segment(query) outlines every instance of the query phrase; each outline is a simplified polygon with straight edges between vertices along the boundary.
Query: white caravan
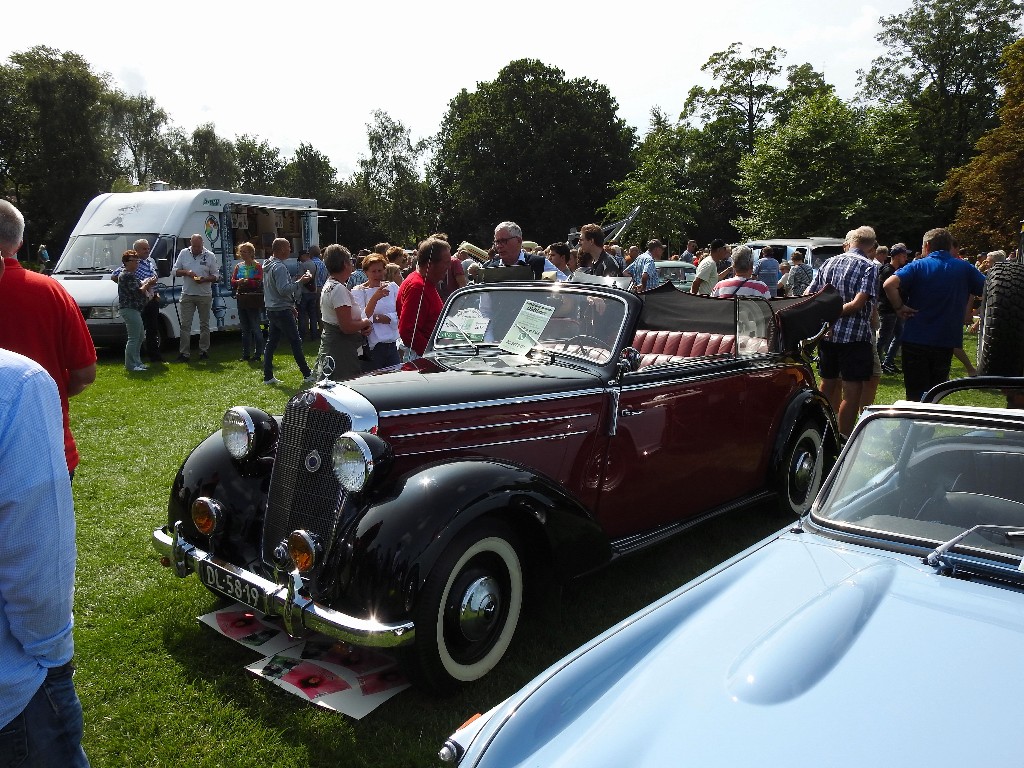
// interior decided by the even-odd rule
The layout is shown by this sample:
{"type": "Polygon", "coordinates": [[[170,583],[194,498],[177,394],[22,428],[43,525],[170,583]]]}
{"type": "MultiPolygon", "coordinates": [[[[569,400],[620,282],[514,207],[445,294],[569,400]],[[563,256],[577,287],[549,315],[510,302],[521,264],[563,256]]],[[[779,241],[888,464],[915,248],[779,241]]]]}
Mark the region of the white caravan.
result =
{"type": "MultiPolygon", "coordinates": [[[[199,190],[173,190],[102,194],[91,201],[83,213],[51,275],[65,287],[79,305],[96,345],[123,343],[127,334],[118,309],[117,284],[109,278],[114,268],[121,265],[121,254],[141,238],[147,239],[158,268],[161,305],[160,336],[166,340],[180,337],[179,306],[182,279],[172,275],[172,266],[179,251],[188,246],[191,234],[202,234],[205,246],[222,259],[221,282],[214,284],[212,331],[238,327],[237,305],[230,288],[230,274],[235,262],[235,245],[247,240],[256,246],[257,259],[269,254],[271,242],[280,236],[291,240],[294,254],[318,242],[317,200],[266,196],[205,189],[199,190]]],[[[190,333],[199,333],[198,312],[190,333]]]]}

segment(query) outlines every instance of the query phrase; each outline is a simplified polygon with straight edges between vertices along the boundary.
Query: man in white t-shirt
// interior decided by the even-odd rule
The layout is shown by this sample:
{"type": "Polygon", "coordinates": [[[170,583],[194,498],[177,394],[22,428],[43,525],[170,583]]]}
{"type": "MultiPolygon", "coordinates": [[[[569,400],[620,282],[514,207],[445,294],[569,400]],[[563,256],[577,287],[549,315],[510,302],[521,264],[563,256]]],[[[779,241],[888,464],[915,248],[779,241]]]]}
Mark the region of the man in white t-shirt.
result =
{"type": "Polygon", "coordinates": [[[691,287],[691,293],[709,296],[721,277],[724,277],[724,269],[720,274],[721,264],[728,256],[729,250],[724,241],[720,239],[714,239],[709,245],[709,254],[701,259],[697,266],[695,277],[691,287]]]}
{"type": "Polygon", "coordinates": [[[174,265],[174,274],[185,279],[181,282],[182,290],[179,304],[180,338],[178,362],[186,362],[190,361],[190,346],[193,317],[198,309],[200,327],[199,350],[199,359],[207,359],[210,346],[210,329],[209,322],[212,306],[212,285],[220,279],[220,258],[204,247],[202,234],[193,234],[190,240],[190,247],[183,249],[178,255],[174,265]]]}

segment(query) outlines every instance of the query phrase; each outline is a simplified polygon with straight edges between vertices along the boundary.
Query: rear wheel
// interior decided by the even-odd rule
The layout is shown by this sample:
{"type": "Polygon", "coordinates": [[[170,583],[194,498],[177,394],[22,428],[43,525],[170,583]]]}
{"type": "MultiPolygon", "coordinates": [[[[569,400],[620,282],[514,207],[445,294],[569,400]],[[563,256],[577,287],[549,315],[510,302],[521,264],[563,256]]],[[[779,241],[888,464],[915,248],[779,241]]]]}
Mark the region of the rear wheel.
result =
{"type": "Polygon", "coordinates": [[[437,692],[449,692],[459,683],[477,680],[489,672],[503,657],[512,639],[521,613],[523,589],[523,577],[521,563],[511,531],[499,523],[492,522],[473,526],[459,535],[444,552],[425,582],[415,611],[416,641],[404,660],[409,675],[417,684],[437,692]]]}
{"type": "Polygon", "coordinates": [[[824,463],[822,431],[818,424],[808,420],[800,423],[786,447],[777,480],[780,511],[787,515],[800,516],[808,510],[822,484],[824,471],[824,463]]]}
{"type": "Polygon", "coordinates": [[[992,266],[987,275],[982,306],[980,312],[981,321],[978,338],[978,375],[1003,376],[1024,376],[1024,264],[1002,262],[992,266]]]}

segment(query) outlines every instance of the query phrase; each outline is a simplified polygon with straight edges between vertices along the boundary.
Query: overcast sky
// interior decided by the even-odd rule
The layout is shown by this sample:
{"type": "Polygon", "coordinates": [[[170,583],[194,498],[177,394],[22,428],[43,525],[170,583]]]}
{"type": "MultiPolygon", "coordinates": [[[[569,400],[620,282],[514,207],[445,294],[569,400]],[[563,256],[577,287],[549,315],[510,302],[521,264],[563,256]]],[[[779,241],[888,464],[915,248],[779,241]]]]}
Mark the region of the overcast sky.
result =
{"type": "Polygon", "coordinates": [[[531,57],[563,70],[568,78],[586,77],[606,85],[620,106],[619,115],[644,135],[654,106],[675,118],[693,84],[711,84],[700,68],[711,55],[738,41],[751,48],[777,46],[788,51],[783,66],[808,62],[846,99],[854,96],[858,71],[883,52],[875,39],[879,18],[906,11],[911,0],[795,0],[788,3],[712,0],[680,3],[628,0],[619,3],[527,0],[505,5],[461,0],[366,2],[190,2],[141,2],[16,0],[5,7],[0,59],[40,44],[82,55],[97,73],[107,73],[122,91],[151,95],[177,126],[188,131],[212,121],[219,136],[255,135],[289,155],[304,141],[328,156],[341,176],[348,176],[366,150],[366,126],[379,108],[411,129],[413,140],[436,134],[450,101],[463,88],[474,90],[478,82],[492,80],[509,61],[531,57]]]}

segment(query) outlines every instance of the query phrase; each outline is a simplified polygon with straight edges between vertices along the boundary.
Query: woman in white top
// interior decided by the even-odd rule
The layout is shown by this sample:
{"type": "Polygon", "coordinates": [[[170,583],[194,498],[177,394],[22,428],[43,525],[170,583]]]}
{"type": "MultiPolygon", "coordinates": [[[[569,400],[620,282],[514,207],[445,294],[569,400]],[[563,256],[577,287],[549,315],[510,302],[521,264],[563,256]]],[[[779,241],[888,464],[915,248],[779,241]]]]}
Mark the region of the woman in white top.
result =
{"type": "Polygon", "coordinates": [[[369,319],[372,325],[368,340],[370,349],[369,360],[363,360],[364,370],[368,371],[396,365],[401,361],[397,348],[398,330],[398,318],[396,306],[398,287],[395,283],[386,281],[385,274],[388,262],[386,258],[378,254],[372,254],[364,258],[362,267],[367,277],[367,282],[352,289],[353,297],[363,317],[369,319]]]}
{"type": "Polygon", "coordinates": [[[342,380],[354,377],[363,372],[359,354],[372,325],[363,315],[360,309],[345,283],[355,270],[351,256],[345,247],[335,244],[327,247],[324,253],[323,260],[330,276],[323,287],[320,297],[321,312],[324,328],[317,360],[321,361],[328,355],[333,358],[334,364],[331,379],[342,380]]]}

